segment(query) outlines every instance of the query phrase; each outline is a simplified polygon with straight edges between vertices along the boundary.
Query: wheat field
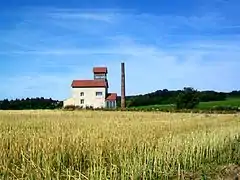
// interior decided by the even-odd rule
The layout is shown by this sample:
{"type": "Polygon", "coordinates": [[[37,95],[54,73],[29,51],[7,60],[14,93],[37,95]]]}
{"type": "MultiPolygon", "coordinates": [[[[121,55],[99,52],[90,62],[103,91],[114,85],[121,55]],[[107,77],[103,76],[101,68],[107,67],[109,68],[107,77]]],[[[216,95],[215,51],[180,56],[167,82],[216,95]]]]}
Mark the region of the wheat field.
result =
{"type": "Polygon", "coordinates": [[[168,179],[207,178],[208,176],[217,177],[214,173],[214,169],[231,164],[239,165],[240,159],[240,115],[228,115],[184,114],[144,112],[126,112],[74,111],[70,112],[64,111],[39,111],[0,111],[0,179],[89,179],[103,180],[108,179],[112,180],[119,179],[130,180],[146,179],[168,179]]]}

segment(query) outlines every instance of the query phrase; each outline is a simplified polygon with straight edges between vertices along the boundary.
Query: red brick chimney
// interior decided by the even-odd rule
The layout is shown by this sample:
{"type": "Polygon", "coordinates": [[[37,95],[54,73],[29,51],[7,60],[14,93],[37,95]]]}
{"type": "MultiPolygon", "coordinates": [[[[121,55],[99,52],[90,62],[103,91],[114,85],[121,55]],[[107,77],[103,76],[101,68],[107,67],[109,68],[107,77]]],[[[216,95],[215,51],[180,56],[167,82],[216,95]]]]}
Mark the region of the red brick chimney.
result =
{"type": "Polygon", "coordinates": [[[123,111],[126,107],[125,92],[125,64],[123,63],[121,63],[121,108],[123,111]]]}

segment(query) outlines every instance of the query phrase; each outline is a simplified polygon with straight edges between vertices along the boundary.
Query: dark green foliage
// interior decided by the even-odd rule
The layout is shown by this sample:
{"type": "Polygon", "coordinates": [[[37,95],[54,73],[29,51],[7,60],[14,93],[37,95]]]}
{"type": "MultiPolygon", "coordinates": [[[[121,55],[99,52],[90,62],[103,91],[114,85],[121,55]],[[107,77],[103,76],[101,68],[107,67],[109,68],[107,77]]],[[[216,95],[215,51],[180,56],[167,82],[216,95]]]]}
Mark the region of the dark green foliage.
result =
{"type": "MultiPolygon", "coordinates": [[[[126,97],[126,103],[127,107],[137,107],[141,106],[158,105],[172,104],[176,104],[177,98],[182,91],[180,90],[176,90],[176,91],[164,89],[162,90],[158,90],[154,92],[141,95],[129,96],[126,97]]],[[[198,92],[199,101],[201,102],[220,101],[224,101],[228,98],[234,98],[239,97],[240,99],[240,91],[233,91],[228,93],[212,91],[198,91],[197,94],[198,92]]],[[[121,99],[120,95],[117,98],[117,106],[120,107],[121,99]]]]}
{"type": "Polygon", "coordinates": [[[204,91],[200,92],[198,91],[199,100],[202,102],[218,101],[226,100],[227,96],[227,94],[222,92],[208,91],[204,91]]]}
{"type": "Polygon", "coordinates": [[[56,109],[61,108],[63,104],[62,103],[61,101],[53,100],[51,98],[49,99],[44,99],[43,97],[41,98],[28,98],[19,100],[19,99],[14,100],[10,100],[6,99],[2,101],[0,101],[0,109],[5,110],[15,110],[40,109],[56,109]]]}
{"type": "Polygon", "coordinates": [[[240,111],[240,107],[234,106],[215,106],[211,108],[211,110],[224,111],[240,111]]]}
{"type": "MultiPolygon", "coordinates": [[[[177,99],[180,93],[182,93],[182,91],[180,90],[172,91],[165,89],[161,90],[159,90],[154,92],[142,95],[131,96],[127,96],[126,99],[127,108],[128,107],[133,107],[142,106],[155,105],[172,104],[176,104],[177,99]]],[[[201,102],[218,101],[222,101],[226,100],[227,97],[232,97],[232,95],[231,93],[227,93],[211,91],[198,91],[197,94],[198,92],[199,101],[201,102]]],[[[119,97],[118,96],[117,103],[117,104],[119,108],[121,98],[119,97]]],[[[234,93],[240,97],[240,93],[238,94],[236,93],[237,91],[234,93]]]]}
{"type": "Polygon", "coordinates": [[[240,97],[240,90],[238,91],[234,90],[236,91],[232,91],[231,93],[228,93],[229,96],[234,98],[239,97],[240,97]]]}
{"type": "Polygon", "coordinates": [[[196,107],[199,103],[200,102],[199,98],[199,94],[198,91],[190,87],[186,88],[184,88],[184,90],[180,93],[176,99],[176,108],[179,109],[192,109],[196,107]]]}
{"type": "Polygon", "coordinates": [[[175,102],[176,98],[180,91],[170,91],[166,89],[162,90],[159,90],[155,92],[146,94],[145,95],[141,95],[129,97],[127,97],[127,106],[130,107],[139,106],[143,106],[159,104],[172,104],[175,102]]]}

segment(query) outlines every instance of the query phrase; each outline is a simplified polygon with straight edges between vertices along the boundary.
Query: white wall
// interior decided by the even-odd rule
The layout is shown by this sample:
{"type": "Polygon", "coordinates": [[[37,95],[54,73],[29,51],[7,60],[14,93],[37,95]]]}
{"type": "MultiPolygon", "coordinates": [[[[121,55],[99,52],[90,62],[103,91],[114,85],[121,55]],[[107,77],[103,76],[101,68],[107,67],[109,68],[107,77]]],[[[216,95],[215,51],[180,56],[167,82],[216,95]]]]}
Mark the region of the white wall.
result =
{"type": "Polygon", "coordinates": [[[82,106],[84,107],[89,106],[93,106],[95,108],[105,107],[106,106],[105,101],[106,92],[106,88],[72,88],[72,97],[74,100],[75,107],[76,106],[82,106]],[[102,96],[96,96],[96,92],[102,92],[102,96]],[[84,99],[84,104],[81,104],[81,99],[84,99]],[[81,91],[82,92],[84,93],[84,96],[80,96],[81,91]]]}
{"type": "Polygon", "coordinates": [[[67,99],[63,101],[63,105],[64,107],[67,106],[74,105],[74,99],[72,98],[68,98],[70,99],[67,99]]]}

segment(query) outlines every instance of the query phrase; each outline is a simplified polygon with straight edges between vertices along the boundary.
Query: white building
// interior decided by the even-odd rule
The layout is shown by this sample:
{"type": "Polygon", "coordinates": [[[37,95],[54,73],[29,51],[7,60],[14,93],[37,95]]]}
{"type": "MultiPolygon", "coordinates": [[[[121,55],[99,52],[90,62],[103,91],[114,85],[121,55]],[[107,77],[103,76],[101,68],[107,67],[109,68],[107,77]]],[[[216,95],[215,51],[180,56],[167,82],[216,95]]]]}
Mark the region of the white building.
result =
{"type": "Polygon", "coordinates": [[[115,93],[108,93],[108,90],[107,69],[106,67],[95,67],[94,69],[93,67],[94,79],[92,80],[73,80],[71,86],[71,91],[72,97],[64,101],[63,106],[64,104],[64,107],[72,105],[77,106],[83,107],[84,108],[88,107],[99,108],[116,108],[116,104],[117,94],[115,93]]]}

